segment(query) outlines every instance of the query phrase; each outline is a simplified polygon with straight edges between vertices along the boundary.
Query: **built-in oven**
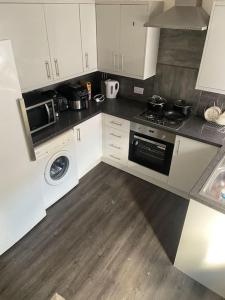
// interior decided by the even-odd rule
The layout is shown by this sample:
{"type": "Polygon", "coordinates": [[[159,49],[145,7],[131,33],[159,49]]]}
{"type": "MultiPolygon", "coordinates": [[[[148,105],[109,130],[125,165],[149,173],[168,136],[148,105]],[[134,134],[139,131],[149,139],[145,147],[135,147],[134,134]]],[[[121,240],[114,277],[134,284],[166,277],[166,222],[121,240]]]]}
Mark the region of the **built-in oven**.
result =
{"type": "Polygon", "coordinates": [[[55,123],[56,121],[56,117],[54,104],[54,100],[52,99],[47,99],[47,100],[27,106],[26,108],[31,134],[32,134],[49,126],[55,123]]]}
{"type": "Polygon", "coordinates": [[[130,137],[129,150],[129,160],[134,162],[138,164],[156,171],[166,175],[169,175],[173,152],[175,140],[175,134],[159,129],[157,129],[135,123],[131,123],[130,137]]]}

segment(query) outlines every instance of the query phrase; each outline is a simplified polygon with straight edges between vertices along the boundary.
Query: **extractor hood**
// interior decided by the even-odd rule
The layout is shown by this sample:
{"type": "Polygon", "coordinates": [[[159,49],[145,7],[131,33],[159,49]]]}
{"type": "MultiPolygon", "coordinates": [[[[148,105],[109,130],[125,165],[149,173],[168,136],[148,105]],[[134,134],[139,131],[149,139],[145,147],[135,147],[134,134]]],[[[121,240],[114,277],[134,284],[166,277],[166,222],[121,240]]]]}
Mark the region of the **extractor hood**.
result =
{"type": "Polygon", "coordinates": [[[149,22],[145,24],[145,27],[154,27],[172,29],[197,30],[206,30],[208,26],[209,21],[209,17],[207,13],[203,9],[201,6],[201,1],[197,0],[175,0],[175,6],[168,10],[160,14],[161,15],[151,17],[149,22]]]}

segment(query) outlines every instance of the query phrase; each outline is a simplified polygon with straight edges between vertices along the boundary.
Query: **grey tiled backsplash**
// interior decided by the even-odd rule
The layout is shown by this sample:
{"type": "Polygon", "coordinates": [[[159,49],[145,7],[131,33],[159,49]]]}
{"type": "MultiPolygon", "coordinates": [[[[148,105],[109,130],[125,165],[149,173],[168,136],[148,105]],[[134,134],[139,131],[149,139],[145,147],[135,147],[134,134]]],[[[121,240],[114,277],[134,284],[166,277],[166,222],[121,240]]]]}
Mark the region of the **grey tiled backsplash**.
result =
{"type": "Polygon", "coordinates": [[[225,110],[225,96],[207,92],[203,92],[195,89],[196,82],[205,40],[206,32],[181,30],[161,29],[159,49],[157,69],[157,72],[155,76],[146,80],[139,80],[108,74],[108,78],[117,79],[120,83],[120,89],[119,93],[120,97],[138,100],[145,101],[154,94],[158,94],[172,101],[178,99],[183,99],[193,105],[193,112],[201,116],[207,106],[215,104],[214,102],[225,110]],[[138,95],[133,93],[134,86],[144,87],[144,95],[138,95]]]}

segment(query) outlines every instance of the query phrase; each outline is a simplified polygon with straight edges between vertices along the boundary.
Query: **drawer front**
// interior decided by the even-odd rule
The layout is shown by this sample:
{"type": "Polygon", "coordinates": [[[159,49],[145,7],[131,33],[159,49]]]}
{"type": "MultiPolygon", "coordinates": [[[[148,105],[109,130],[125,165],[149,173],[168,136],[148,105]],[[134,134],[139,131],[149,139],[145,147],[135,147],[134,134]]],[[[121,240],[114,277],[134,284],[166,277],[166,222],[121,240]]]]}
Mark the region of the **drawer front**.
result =
{"type": "Polygon", "coordinates": [[[108,149],[112,151],[117,151],[119,155],[120,152],[122,156],[128,157],[129,138],[129,134],[126,132],[120,131],[116,129],[109,127],[105,126],[104,130],[103,131],[103,149],[108,149]]]}
{"type": "Polygon", "coordinates": [[[127,162],[127,158],[125,154],[121,151],[116,149],[105,148],[103,149],[104,157],[105,157],[113,161],[121,164],[125,164],[127,162]]]}
{"type": "Polygon", "coordinates": [[[116,129],[121,130],[128,132],[130,129],[130,122],[126,120],[112,116],[105,114],[103,114],[103,119],[104,125],[109,126],[116,129]]]}

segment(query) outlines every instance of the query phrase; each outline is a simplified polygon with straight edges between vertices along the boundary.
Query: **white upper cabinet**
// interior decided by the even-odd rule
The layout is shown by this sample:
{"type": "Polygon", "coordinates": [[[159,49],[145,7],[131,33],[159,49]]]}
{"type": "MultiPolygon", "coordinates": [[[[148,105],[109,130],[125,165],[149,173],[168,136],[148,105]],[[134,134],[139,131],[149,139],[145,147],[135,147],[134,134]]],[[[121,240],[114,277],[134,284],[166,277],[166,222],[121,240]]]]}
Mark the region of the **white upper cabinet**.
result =
{"type": "Polygon", "coordinates": [[[11,39],[14,53],[21,86],[24,91],[49,84],[53,81],[52,74],[49,50],[48,45],[43,8],[41,4],[0,4],[0,39],[11,39]]]}
{"type": "Polygon", "coordinates": [[[83,72],[82,56],[81,37],[80,23],[79,12],[79,4],[47,4],[44,5],[46,20],[48,37],[51,56],[53,72],[54,79],[64,79],[83,72]]]}
{"type": "Polygon", "coordinates": [[[80,7],[80,13],[81,31],[82,43],[83,57],[83,61],[84,71],[93,71],[97,70],[97,54],[96,33],[96,20],[95,5],[93,4],[81,4],[80,7]]]}
{"type": "Polygon", "coordinates": [[[206,40],[199,73],[196,88],[199,89],[218,93],[225,94],[225,2],[220,2],[216,3],[215,2],[212,12],[209,27],[206,40]]]}
{"type": "Polygon", "coordinates": [[[96,5],[97,25],[97,38],[98,60],[98,70],[105,72],[119,73],[119,49],[120,27],[120,5],[96,5]]]}
{"type": "Polygon", "coordinates": [[[152,14],[160,13],[162,8],[162,4],[161,0],[156,2],[149,2],[149,4],[115,5],[109,5],[101,4],[97,5],[97,25],[98,69],[101,71],[108,72],[114,74],[122,75],[139,79],[145,79],[155,75],[158,51],[159,37],[159,29],[155,28],[147,28],[143,26],[149,19],[152,14]]]}

